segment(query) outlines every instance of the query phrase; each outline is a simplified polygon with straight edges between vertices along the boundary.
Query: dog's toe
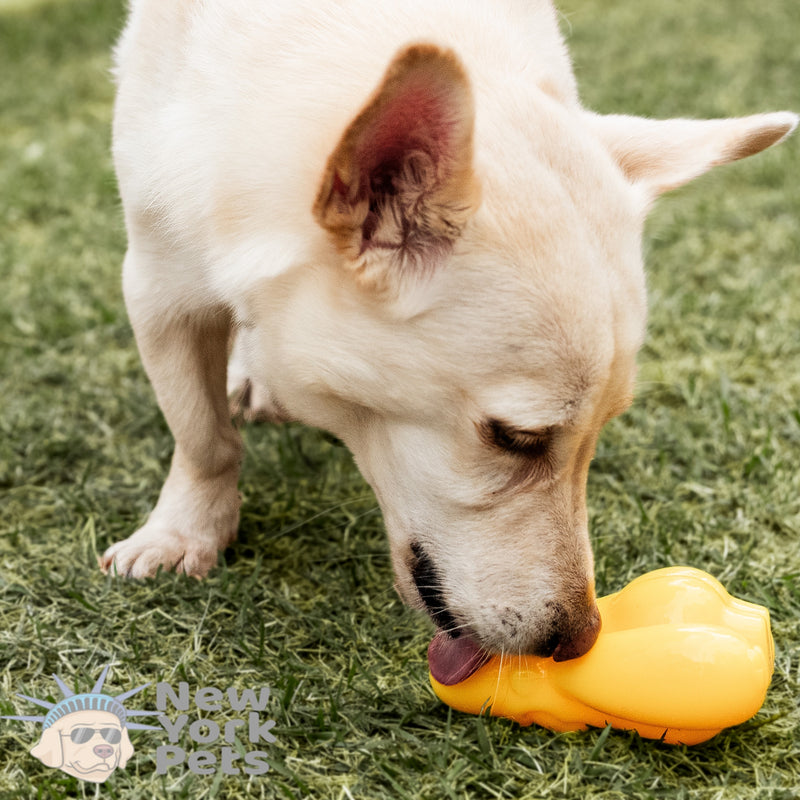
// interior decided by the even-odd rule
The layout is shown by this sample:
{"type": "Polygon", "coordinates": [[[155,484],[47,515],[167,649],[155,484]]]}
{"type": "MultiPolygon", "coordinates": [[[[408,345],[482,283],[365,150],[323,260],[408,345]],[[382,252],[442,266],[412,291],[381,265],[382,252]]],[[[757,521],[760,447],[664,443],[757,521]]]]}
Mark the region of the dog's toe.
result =
{"type": "Polygon", "coordinates": [[[199,579],[205,577],[217,562],[217,547],[201,541],[193,541],[175,531],[148,531],[143,528],[128,538],[109,547],[98,560],[99,566],[104,573],[129,578],[140,579],[152,577],[161,569],[185,574],[199,579]]]}

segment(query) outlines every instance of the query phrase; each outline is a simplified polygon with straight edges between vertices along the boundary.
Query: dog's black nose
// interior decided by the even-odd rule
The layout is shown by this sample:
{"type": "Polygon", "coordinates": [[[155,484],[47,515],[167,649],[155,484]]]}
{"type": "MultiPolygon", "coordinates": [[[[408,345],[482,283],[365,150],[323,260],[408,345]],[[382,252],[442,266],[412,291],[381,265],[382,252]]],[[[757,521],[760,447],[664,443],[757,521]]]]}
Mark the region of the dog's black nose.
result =
{"type": "Polygon", "coordinates": [[[97,744],[93,749],[94,754],[103,759],[109,758],[114,753],[114,749],[110,746],[105,744],[97,744]]]}
{"type": "Polygon", "coordinates": [[[595,642],[601,629],[601,617],[595,604],[590,613],[586,624],[575,632],[569,632],[559,639],[552,654],[553,659],[558,662],[574,659],[583,655],[591,649],[595,642]]]}

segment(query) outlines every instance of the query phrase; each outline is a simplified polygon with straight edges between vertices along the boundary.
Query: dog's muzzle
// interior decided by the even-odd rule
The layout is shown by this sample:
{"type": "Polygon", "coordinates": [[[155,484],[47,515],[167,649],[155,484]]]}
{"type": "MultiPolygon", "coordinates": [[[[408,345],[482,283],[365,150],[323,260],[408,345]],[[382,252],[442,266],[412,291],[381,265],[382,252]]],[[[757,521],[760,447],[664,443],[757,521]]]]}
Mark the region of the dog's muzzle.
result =
{"type": "MultiPolygon", "coordinates": [[[[469,631],[468,625],[459,623],[446,600],[442,579],[433,561],[419,543],[412,543],[411,548],[414,558],[411,568],[412,577],[418,593],[427,611],[437,626],[438,630],[428,649],[429,665],[434,678],[441,684],[451,685],[466,679],[486,662],[492,655],[469,631]]],[[[518,643],[511,645],[514,651],[544,657],[550,657],[559,662],[580,657],[591,649],[600,631],[601,621],[596,605],[592,604],[589,608],[584,624],[576,630],[572,619],[565,613],[561,613],[550,626],[550,632],[546,639],[539,641],[532,640],[528,647],[520,647],[518,643]]]]}

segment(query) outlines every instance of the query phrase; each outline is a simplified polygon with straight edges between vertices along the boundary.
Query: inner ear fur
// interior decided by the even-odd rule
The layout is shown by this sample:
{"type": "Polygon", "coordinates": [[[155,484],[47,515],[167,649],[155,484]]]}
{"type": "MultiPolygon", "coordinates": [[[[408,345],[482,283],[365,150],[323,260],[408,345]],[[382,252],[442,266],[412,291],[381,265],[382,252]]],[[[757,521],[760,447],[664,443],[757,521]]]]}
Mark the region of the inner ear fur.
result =
{"type": "Polygon", "coordinates": [[[665,192],[679,187],[712,168],[755,154],[785,139],[794,129],[798,121],[797,115],[789,112],[777,112],[738,118],[706,120],[671,119],[662,121],[618,115],[600,115],[587,112],[586,118],[590,127],[606,147],[630,181],[643,187],[651,199],[665,192]]]}
{"type": "Polygon", "coordinates": [[[376,91],[351,123],[328,160],[313,210],[315,217],[365,283],[375,283],[386,277],[386,271],[401,268],[425,269],[434,266],[458,236],[479,202],[479,188],[472,169],[474,114],[472,93],[466,73],[454,52],[429,44],[414,44],[396,54],[376,91]]]}

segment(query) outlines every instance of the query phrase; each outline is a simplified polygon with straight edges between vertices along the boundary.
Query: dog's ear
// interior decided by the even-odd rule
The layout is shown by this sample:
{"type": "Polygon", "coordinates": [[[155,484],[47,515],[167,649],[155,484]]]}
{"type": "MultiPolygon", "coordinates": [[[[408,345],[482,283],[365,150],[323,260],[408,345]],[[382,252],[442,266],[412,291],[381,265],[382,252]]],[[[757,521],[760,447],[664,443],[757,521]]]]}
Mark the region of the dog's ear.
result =
{"type": "Polygon", "coordinates": [[[740,118],[709,120],[695,120],[673,119],[663,121],[616,115],[603,116],[587,112],[587,119],[591,128],[605,145],[631,182],[642,187],[651,200],[662,193],[677,188],[714,167],[755,154],[779,142],[789,135],[799,121],[797,115],[787,112],[769,113],[740,118]]]}
{"type": "Polygon", "coordinates": [[[43,731],[40,740],[31,748],[30,753],[42,762],[45,766],[53,768],[60,768],[63,763],[63,751],[61,745],[61,739],[59,730],[54,727],[49,727],[43,731]]]}
{"type": "Polygon", "coordinates": [[[130,740],[127,728],[123,727],[119,750],[119,759],[118,766],[124,769],[127,763],[134,751],[134,749],[130,740]]]}
{"type": "Polygon", "coordinates": [[[314,207],[315,216],[364,285],[381,288],[396,284],[392,276],[430,271],[448,251],[479,203],[479,191],[472,165],[474,114],[472,93],[466,73],[454,53],[430,44],[417,44],[398,52],[378,88],[349,126],[329,159],[314,207]]]}

